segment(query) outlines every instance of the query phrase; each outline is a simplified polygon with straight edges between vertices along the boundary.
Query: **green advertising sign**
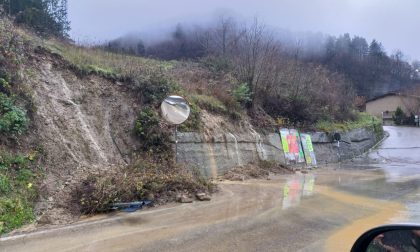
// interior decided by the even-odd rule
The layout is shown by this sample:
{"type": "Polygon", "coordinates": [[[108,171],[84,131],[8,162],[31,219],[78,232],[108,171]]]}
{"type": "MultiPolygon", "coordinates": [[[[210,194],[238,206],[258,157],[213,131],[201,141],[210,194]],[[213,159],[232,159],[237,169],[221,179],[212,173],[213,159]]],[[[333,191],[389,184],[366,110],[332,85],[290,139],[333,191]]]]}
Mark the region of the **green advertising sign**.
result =
{"type": "Polygon", "coordinates": [[[289,149],[288,144],[287,137],[289,134],[289,130],[287,129],[280,129],[281,140],[284,153],[289,153],[289,149]]]}

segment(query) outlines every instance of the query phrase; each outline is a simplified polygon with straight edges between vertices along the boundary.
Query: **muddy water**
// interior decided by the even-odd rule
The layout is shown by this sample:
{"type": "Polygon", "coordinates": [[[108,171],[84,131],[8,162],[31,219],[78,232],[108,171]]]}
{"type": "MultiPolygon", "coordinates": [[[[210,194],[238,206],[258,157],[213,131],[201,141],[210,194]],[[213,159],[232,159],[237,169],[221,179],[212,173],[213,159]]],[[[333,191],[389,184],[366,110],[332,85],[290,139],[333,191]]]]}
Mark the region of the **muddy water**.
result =
{"type": "Polygon", "coordinates": [[[116,216],[100,220],[86,221],[72,226],[14,237],[4,238],[1,242],[1,247],[8,251],[120,251],[132,250],[153,251],[287,251],[305,250],[318,251],[348,248],[356,237],[347,235],[356,230],[361,231],[365,226],[359,227],[356,221],[362,219],[368,224],[380,223],[401,209],[398,203],[388,203],[337,190],[337,186],[351,184],[357,181],[370,181],[382,176],[376,172],[360,172],[325,171],[316,173],[274,177],[270,180],[252,180],[243,182],[219,181],[220,191],[210,202],[196,202],[189,204],[116,216]],[[393,211],[385,211],[388,207],[393,211]]]}
{"type": "Polygon", "coordinates": [[[330,235],[326,241],[326,251],[349,251],[356,240],[362,233],[373,227],[389,222],[389,220],[401,213],[405,208],[401,203],[388,201],[372,200],[372,198],[357,196],[332,190],[329,188],[323,188],[319,191],[338,201],[348,204],[356,205],[363,209],[369,209],[373,213],[354,221],[330,235]]]}

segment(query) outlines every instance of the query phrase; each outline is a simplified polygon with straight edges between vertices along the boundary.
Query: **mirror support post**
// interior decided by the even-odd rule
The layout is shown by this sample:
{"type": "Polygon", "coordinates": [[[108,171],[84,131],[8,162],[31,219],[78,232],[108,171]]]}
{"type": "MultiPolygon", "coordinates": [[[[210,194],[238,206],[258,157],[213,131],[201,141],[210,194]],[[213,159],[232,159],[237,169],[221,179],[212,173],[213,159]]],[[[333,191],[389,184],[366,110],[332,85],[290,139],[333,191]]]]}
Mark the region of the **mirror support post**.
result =
{"type": "Polygon", "coordinates": [[[175,163],[179,162],[178,161],[178,146],[177,125],[181,124],[187,120],[190,114],[191,110],[190,106],[189,106],[187,101],[181,96],[172,95],[164,99],[161,104],[160,108],[161,108],[162,117],[170,124],[175,126],[174,130],[175,146],[175,163]]]}
{"type": "Polygon", "coordinates": [[[175,125],[175,163],[178,163],[178,150],[177,152],[178,148],[178,144],[177,131],[177,125],[175,125]]]}

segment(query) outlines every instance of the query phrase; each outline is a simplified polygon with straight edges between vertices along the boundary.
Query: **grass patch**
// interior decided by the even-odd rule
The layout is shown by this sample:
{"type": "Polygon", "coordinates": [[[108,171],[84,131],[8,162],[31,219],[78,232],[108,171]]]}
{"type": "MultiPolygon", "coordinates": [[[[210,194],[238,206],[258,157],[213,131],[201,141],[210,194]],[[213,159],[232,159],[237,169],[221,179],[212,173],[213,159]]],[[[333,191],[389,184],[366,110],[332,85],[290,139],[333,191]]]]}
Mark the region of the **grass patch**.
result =
{"type": "Polygon", "coordinates": [[[169,72],[175,65],[177,61],[161,61],[134,56],[109,52],[99,48],[83,47],[58,42],[54,40],[49,40],[43,45],[53,53],[60,55],[68,62],[75,71],[83,75],[95,74],[109,79],[122,81],[133,85],[131,86],[138,95],[140,100],[144,104],[158,106],[169,93],[179,88],[173,79],[169,77],[169,72]]]}
{"type": "Polygon", "coordinates": [[[26,157],[20,154],[10,154],[3,151],[0,155],[0,235],[11,231],[33,221],[34,217],[33,208],[34,202],[38,194],[36,185],[37,177],[36,173],[31,169],[33,157],[30,155],[26,157]]]}
{"type": "Polygon", "coordinates": [[[221,101],[215,97],[214,96],[204,95],[190,95],[191,99],[192,102],[202,109],[204,109],[212,113],[228,116],[232,119],[237,120],[241,118],[242,116],[240,112],[239,111],[238,104],[233,104],[232,103],[230,107],[228,107],[221,101]]]}
{"type": "Polygon", "coordinates": [[[202,108],[210,112],[221,114],[226,114],[229,112],[228,111],[225,105],[215,97],[206,95],[191,95],[191,100],[201,108],[202,108]]]}
{"type": "Polygon", "coordinates": [[[86,66],[81,66],[78,70],[84,74],[86,75],[90,74],[94,74],[102,76],[106,78],[113,79],[117,79],[120,77],[111,69],[107,69],[94,65],[88,65],[86,66]]]}
{"type": "Polygon", "coordinates": [[[381,134],[383,133],[381,120],[379,118],[369,115],[366,113],[359,113],[356,120],[352,121],[337,122],[325,121],[321,121],[317,122],[315,126],[317,130],[328,132],[341,131],[347,131],[358,128],[369,128],[374,129],[376,134],[381,134]]]}
{"type": "Polygon", "coordinates": [[[62,57],[73,65],[87,73],[94,73],[105,74],[105,77],[109,76],[111,77],[136,78],[143,75],[150,75],[157,71],[170,71],[175,65],[177,61],[161,61],[134,56],[108,52],[102,49],[77,46],[63,43],[54,40],[45,41],[45,47],[49,49],[51,52],[62,56],[62,57]]]}

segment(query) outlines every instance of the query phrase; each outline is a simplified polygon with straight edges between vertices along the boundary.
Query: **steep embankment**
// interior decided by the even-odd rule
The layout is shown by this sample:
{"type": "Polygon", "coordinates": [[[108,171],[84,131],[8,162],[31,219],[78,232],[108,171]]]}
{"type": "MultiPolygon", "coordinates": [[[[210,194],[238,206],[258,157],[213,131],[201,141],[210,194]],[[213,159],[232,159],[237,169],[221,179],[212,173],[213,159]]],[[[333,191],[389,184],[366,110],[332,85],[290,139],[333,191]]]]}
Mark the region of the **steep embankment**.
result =
{"type": "Polygon", "coordinates": [[[129,89],[118,83],[93,75],[80,78],[73,72],[63,60],[44,51],[40,51],[32,56],[34,56],[30,65],[32,76],[25,76],[25,84],[33,91],[33,100],[36,110],[33,116],[33,125],[36,130],[36,141],[41,144],[45,155],[46,177],[41,190],[41,199],[38,205],[38,216],[46,216],[40,220],[47,223],[67,222],[73,218],[70,194],[74,185],[90,174],[97,174],[129,162],[133,151],[137,149],[138,145],[133,130],[139,107],[137,100],[129,89]]]}
{"type": "MultiPolygon", "coordinates": [[[[38,224],[61,224],[76,220],[80,214],[104,210],[112,202],[137,200],[146,198],[164,202],[174,200],[178,194],[188,194],[191,198],[195,193],[211,191],[211,185],[188,167],[174,164],[168,129],[156,112],[162,99],[171,92],[187,92],[168,76],[168,69],[173,63],[163,62],[117,54],[109,54],[100,50],[91,50],[56,41],[45,41],[15,26],[6,19],[0,19],[0,79],[2,98],[0,122],[10,109],[19,120],[12,121],[9,117],[8,123],[25,123],[20,127],[13,126],[1,130],[0,177],[2,185],[0,189],[0,234],[7,232],[34,221],[38,224]],[[19,214],[17,222],[15,216],[19,214]]],[[[194,104],[191,118],[183,130],[198,130],[207,128],[200,120],[200,108],[194,104]]],[[[215,99],[208,100],[209,96],[200,96],[202,105],[204,101],[227,114],[228,110],[215,99]]]]}

